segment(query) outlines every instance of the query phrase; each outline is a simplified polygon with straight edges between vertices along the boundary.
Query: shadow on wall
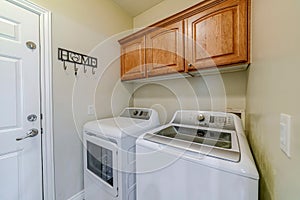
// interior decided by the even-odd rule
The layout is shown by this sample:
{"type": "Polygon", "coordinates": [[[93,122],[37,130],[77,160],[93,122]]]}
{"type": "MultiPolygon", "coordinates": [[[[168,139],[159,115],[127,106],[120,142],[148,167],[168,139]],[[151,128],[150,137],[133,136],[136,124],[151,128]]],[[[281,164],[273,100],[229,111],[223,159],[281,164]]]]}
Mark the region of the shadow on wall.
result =
{"type": "Polygon", "coordinates": [[[140,86],[142,87],[137,88],[131,97],[130,102],[131,102],[131,106],[138,107],[147,107],[155,109],[159,114],[160,120],[162,124],[168,123],[171,119],[173,114],[176,110],[180,109],[180,101],[176,95],[176,94],[166,87],[162,85],[154,83],[149,83],[151,84],[147,84],[140,86]]]}
{"type": "Polygon", "coordinates": [[[258,169],[260,177],[259,186],[259,199],[264,200],[271,200],[275,198],[271,196],[274,194],[274,177],[272,167],[273,167],[270,161],[270,157],[266,154],[266,152],[263,142],[262,144],[263,139],[261,134],[253,134],[254,133],[258,133],[260,128],[263,124],[267,124],[263,120],[262,116],[257,114],[249,113],[247,115],[247,128],[248,132],[252,133],[252,134],[248,134],[248,141],[255,159],[256,165],[258,169]],[[260,149],[264,149],[263,151],[260,149]]]}
{"type": "Polygon", "coordinates": [[[159,114],[160,120],[162,124],[168,123],[171,119],[176,110],[204,110],[225,111],[227,103],[226,93],[222,77],[219,75],[210,76],[189,78],[183,78],[171,80],[159,81],[154,83],[134,84],[134,91],[131,97],[131,106],[140,107],[146,107],[153,108],[157,110],[159,114]]]}
{"type": "Polygon", "coordinates": [[[120,74],[119,70],[116,74],[116,69],[120,69],[120,59],[116,58],[113,62],[111,62],[102,74],[100,79],[98,81],[96,91],[94,95],[97,119],[110,117],[114,116],[118,116],[124,108],[130,106],[130,98],[133,92],[133,88],[132,84],[125,83],[121,82],[120,78],[120,74]]]}

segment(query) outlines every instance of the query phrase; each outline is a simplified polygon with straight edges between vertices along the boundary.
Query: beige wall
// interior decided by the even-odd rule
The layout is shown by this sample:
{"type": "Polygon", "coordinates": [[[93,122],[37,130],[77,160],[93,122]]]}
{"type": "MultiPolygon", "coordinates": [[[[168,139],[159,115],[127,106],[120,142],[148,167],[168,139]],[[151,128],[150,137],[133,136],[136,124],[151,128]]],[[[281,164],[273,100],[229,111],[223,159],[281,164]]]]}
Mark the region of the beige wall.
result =
{"type": "Polygon", "coordinates": [[[228,108],[243,109],[245,108],[245,104],[246,82],[247,78],[245,72],[237,72],[233,73],[226,73],[226,74],[201,77],[185,78],[161,81],[158,81],[154,83],[140,84],[135,84],[132,102],[135,107],[151,107],[157,110],[161,119],[161,123],[166,123],[170,121],[175,111],[182,109],[207,110],[224,111],[228,108]]]}
{"type": "Polygon", "coordinates": [[[300,28],[299,24],[300,14],[300,2],[297,0],[284,1],[278,0],[261,0],[253,2],[252,36],[253,34],[252,57],[253,61],[250,68],[247,93],[247,105],[248,125],[250,141],[260,170],[261,178],[261,199],[284,200],[282,199],[294,200],[299,199],[300,189],[299,178],[300,180],[300,136],[299,132],[300,128],[300,85],[299,81],[300,67],[299,51],[300,41],[300,28]],[[292,115],[291,156],[289,160],[280,149],[279,144],[280,127],[279,125],[280,113],[286,113],[292,115]]]}
{"type": "MultiPolygon", "coordinates": [[[[171,80],[158,82],[159,85],[148,84],[142,87],[139,84],[135,85],[136,92],[134,94],[132,102],[134,106],[140,106],[153,107],[159,110],[162,123],[169,121],[172,115],[176,110],[181,109],[214,110],[224,111],[226,108],[245,109],[246,102],[245,98],[247,81],[247,72],[243,72],[230,73],[221,75],[209,76],[203,78],[197,77],[192,78],[171,80]]],[[[134,27],[139,28],[147,26],[200,2],[202,0],[166,0],[144,12],[134,18],[134,27]]]]}
{"type": "MultiPolygon", "coordinates": [[[[81,136],[82,126],[85,122],[93,119],[111,115],[112,109],[108,109],[106,105],[111,105],[111,90],[103,91],[100,94],[95,92],[99,82],[102,72],[106,70],[106,75],[112,78],[104,80],[104,85],[119,85],[118,81],[119,67],[110,67],[110,69],[106,69],[111,60],[116,60],[114,65],[117,65],[119,50],[115,37],[109,40],[104,40],[110,36],[132,28],[132,19],[116,5],[110,0],[48,0],[33,0],[31,1],[53,12],[52,13],[53,61],[53,92],[54,114],[54,138],[55,176],[56,200],[65,200],[83,190],[83,178],[82,145],[81,136]],[[57,60],[57,50],[58,46],[64,48],[87,54],[91,51],[91,55],[96,56],[99,62],[97,73],[92,76],[90,69],[86,75],[81,70],[75,78],[72,64],[66,64],[70,67],[65,71],[63,70],[61,62],[57,60]],[[87,106],[94,103],[99,96],[108,98],[101,99],[96,103],[105,105],[105,107],[97,106],[97,116],[87,116],[87,106]],[[105,48],[110,44],[110,48],[105,48]]],[[[118,112],[124,107],[129,104],[122,100],[129,96],[127,89],[123,86],[119,86],[120,100],[113,103],[117,105],[115,111],[118,112]]]]}
{"type": "Polygon", "coordinates": [[[165,0],[148,10],[134,17],[133,21],[134,25],[134,28],[142,28],[154,23],[162,19],[181,11],[185,9],[202,1],[204,0],[165,0]]]}

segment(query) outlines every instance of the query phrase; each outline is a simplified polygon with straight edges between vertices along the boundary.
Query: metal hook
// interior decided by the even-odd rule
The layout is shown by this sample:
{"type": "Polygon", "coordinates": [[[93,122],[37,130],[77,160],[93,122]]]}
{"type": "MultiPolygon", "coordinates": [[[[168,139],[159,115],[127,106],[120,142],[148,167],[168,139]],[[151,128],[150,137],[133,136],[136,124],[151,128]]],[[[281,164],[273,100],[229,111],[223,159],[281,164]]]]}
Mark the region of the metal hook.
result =
{"type": "Polygon", "coordinates": [[[77,69],[76,64],[74,64],[75,77],[76,75],[77,77],[78,67],[77,69]]]}
{"type": "Polygon", "coordinates": [[[87,71],[85,64],[84,67],[84,73],[88,72],[87,71]]]}
{"type": "Polygon", "coordinates": [[[64,70],[67,70],[67,67],[64,60],[63,62],[63,66],[64,70]]]}
{"type": "Polygon", "coordinates": [[[93,76],[95,73],[94,69],[96,68],[94,67],[92,67],[92,72],[93,76]]]}

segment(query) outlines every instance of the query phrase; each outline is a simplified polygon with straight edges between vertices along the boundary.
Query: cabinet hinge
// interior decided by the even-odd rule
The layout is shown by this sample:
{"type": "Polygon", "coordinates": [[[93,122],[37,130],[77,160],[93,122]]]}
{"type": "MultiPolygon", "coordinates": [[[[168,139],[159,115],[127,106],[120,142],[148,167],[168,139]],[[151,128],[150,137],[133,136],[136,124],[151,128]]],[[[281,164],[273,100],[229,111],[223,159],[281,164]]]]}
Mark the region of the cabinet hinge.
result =
{"type": "Polygon", "coordinates": [[[43,114],[41,112],[40,117],[40,119],[43,120],[43,114]]]}
{"type": "Polygon", "coordinates": [[[43,128],[41,128],[41,134],[43,134],[43,128]]]}

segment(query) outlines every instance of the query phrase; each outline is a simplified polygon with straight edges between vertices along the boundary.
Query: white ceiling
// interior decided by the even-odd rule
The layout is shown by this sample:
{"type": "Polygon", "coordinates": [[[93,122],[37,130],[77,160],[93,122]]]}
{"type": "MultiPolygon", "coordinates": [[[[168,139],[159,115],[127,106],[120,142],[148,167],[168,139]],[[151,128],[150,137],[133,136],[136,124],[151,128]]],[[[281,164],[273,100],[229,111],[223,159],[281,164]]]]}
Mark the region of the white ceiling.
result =
{"type": "Polygon", "coordinates": [[[154,6],[163,1],[164,0],[112,0],[117,4],[123,9],[130,15],[134,17],[143,12],[154,6]]]}

